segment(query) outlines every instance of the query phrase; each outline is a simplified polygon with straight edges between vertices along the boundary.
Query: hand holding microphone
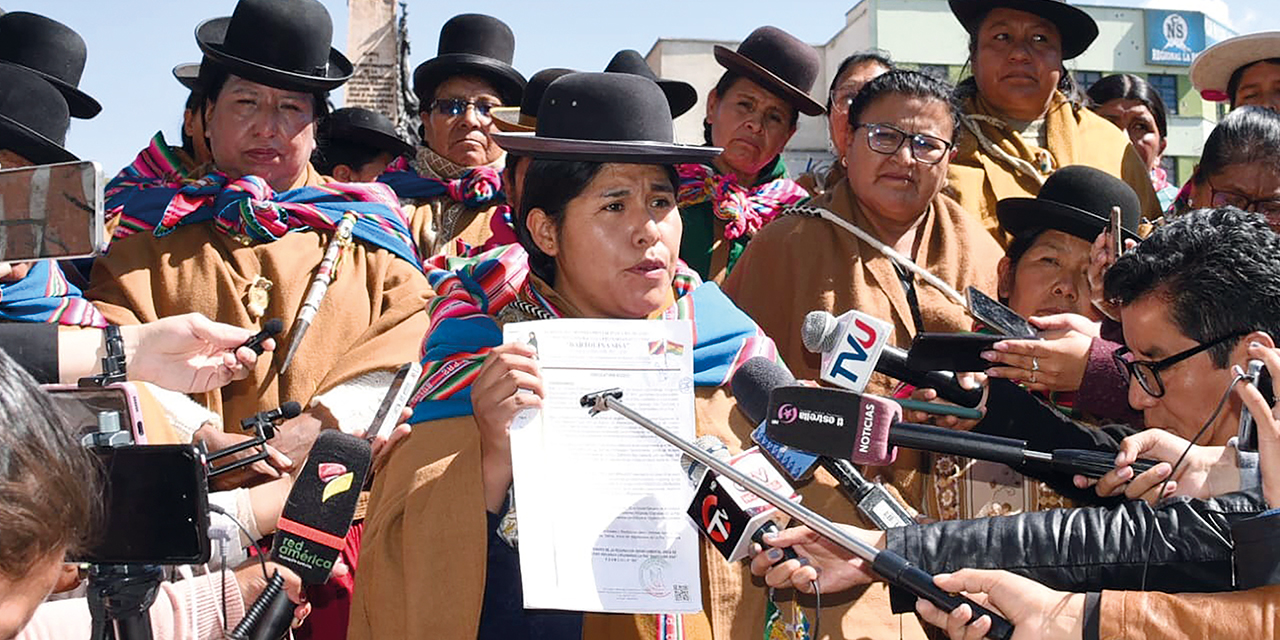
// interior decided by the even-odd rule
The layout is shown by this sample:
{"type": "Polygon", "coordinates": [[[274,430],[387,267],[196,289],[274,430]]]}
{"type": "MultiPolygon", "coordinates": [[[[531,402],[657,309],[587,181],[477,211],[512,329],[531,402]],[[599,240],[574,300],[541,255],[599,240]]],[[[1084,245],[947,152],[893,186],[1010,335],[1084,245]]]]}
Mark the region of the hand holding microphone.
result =
{"type": "Polygon", "coordinates": [[[249,330],[213,321],[198,313],[190,313],[143,324],[120,327],[126,353],[129,357],[128,368],[131,379],[150,382],[165,388],[186,393],[200,393],[220,388],[233,381],[246,378],[256,365],[258,357],[265,350],[274,349],[274,342],[267,333],[273,325],[269,320],[261,333],[255,334],[249,330]]]}
{"type": "MultiPolygon", "coordinates": [[[[920,371],[910,366],[907,352],[887,344],[892,327],[883,321],[852,310],[837,318],[825,311],[817,310],[807,314],[802,330],[802,339],[807,350],[822,355],[821,380],[861,394],[873,373],[880,373],[917,387],[935,389],[939,397],[960,407],[980,410],[985,400],[984,389],[967,389],[959,383],[954,372],[920,371]]],[[[941,412],[969,419],[977,419],[982,414],[972,411],[957,411],[931,402],[928,406],[915,405],[911,408],[937,413],[941,412]]]]}
{"type": "MultiPolygon", "coordinates": [[[[270,558],[298,575],[302,585],[323,584],[341,564],[339,559],[371,462],[370,443],[360,438],[330,430],[319,435],[289,495],[278,523],[270,558]]],[[[228,635],[235,640],[277,640],[285,635],[295,619],[294,605],[282,579],[273,576],[257,600],[248,609],[244,620],[228,635]]]]}

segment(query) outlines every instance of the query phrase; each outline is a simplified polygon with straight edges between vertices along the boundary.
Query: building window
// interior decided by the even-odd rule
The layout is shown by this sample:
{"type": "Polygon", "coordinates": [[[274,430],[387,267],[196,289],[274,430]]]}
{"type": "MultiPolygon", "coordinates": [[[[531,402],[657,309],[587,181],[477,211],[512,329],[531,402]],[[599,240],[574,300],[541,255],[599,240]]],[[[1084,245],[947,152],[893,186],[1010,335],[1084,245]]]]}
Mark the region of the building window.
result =
{"type": "Polygon", "coordinates": [[[1149,84],[1158,92],[1165,105],[1167,115],[1171,116],[1178,115],[1179,111],[1179,103],[1177,87],[1177,79],[1175,75],[1159,74],[1149,74],[1147,78],[1149,84]]]}
{"type": "Polygon", "coordinates": [[[919,72],[945,81],[949,81],[949,71],[947,65],[925,64],[921,64],[919,67],[919,72]]]}
{"type": "Polygon", "coordinates": [[[1160,162],[1160,166],[1165,170],[1167,179],[1172,185],[1181,185],[1183,182],[1182,177],[1178,175],[1178,167],[1177,158],[1167,155],[1161,157],[1160,162]]]}
{"type": "Polygon", "coordinates": [[[1086,91],[1095,83],[1102,78],[1101,72],[1091,71],[1076,71],[1074,74],[1075,80],[1081,91],[1086,91]]]}

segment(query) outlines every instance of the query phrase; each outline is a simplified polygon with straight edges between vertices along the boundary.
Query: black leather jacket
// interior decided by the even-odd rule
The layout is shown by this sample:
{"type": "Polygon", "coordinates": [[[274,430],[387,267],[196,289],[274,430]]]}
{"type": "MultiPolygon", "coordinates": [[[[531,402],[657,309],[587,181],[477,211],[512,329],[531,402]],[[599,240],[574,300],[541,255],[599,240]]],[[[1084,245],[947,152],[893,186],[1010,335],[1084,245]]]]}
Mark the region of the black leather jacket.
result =
{"type": "MultiPolygon", "coordinates": [[[[1004,569],[1030,577],[1054,589],[1075,592],[1102,590],[1153,590],[1175,592],[1207,592],[1233,590],[1238,587],[1233,562],[1232,524],[1261,514],[1267,507],[1259,490],[1226,494],[1205,501],[1187,498],[1171,498],[1152,508],[1142,501],[1128,501],[1116,507],[1093,507],[1037,512],[1011,516],[939,522],[887,530],[886,546],[929,573],[951,572],[963,568],[1004,569]],[[1149,558],[1146,550],[1148,536],[1153,536],[1149,558]]],[[[895,612],[913,611],[914,598],[894,593],[895,612]]]]}

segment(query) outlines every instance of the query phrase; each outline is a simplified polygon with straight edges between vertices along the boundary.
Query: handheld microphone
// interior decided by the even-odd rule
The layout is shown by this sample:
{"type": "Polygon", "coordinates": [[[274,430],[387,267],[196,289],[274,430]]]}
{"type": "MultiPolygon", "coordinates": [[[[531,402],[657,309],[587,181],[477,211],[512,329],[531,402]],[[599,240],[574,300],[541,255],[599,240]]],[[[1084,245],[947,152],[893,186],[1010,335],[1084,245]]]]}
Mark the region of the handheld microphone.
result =
{"type": "MultiPolygon", "coordinates": [[[[687,513],[699,530],[728,562],[734,563],[747,557],[752,542],[764,544],[762,538],[764,533],[777,531],[786,525],[789,518],[769,503],[736,483],[709,472],[705,465],[693,463],[690,470],[691,480],[697,479],[696,489],[687,513]]],[[[771,466],[760,451],[754,447],[732,457],[723,443],[715,436],[704,436],[695,441],[695,446],[722,462],[764,483],[773,491],[786,495],[796,502],[800,499],[783,477],[771,466]]]]}
{"type": "Polygon", "coordinates": [[[850,461],[816,454],[777,442],[769,437],[766,422],[769,394],[776,388],[794,385],[796,381],[789,371],[764,357],[756,357],[745,362],[732,377],[731,384],[738,405],[753,423],[760,425],[752,434],[752,438],[759,446],[794,483],[806,480],[817,466],[822,466],[834,478],[861,513],[880,530],[914,524],[914,518],[881,484],[867,480],[850,461]]]}
{"type": "MultiPolygon", "coordinates": [[[[782,443],[835,457],[847,458],[855,464],[881,466],[889,464],[896,458],[896,448],[901,447],[1001,463],[1016,469],[1036,467],[1058,472],[1097,478],[1114,468],[1115,452],[1074,449],[1063,449],[1046,452],[1029,450],[1023,440],[902,422],[902,409],[890,401],[872,396],[863,396],[842,390],[801,387],[783,387],[772,392],[770,402],[770,418],[765,427],[770,437],[782,443]]],[[[1140,459],[1133,466],[1137,474],[1149,469],[1156,463],[1140,459]]]]}
{"type": "MultiPolygon", "coordinates": [[[[298,573],[304,586],[325,583],[345,544],[345,538],[356,509],[361,489],[369,472],[372,456],[369,443],[361,438],[326,429],[317,439],[288,496],[278,523],[270,558],[298,573]]],[[[238,636],[260,640],[276,640],[288,632],[293,616],[293,607],[279,602],[288,600],[287,593],[278,590],[271,601],[263,604],[267,610],[251,634],[238,636]]],[[[269,594],[265,592],[253,606],[257,606],[269,594]]]]}
{"type": "Polygon", "coordinates": [[[822,379],[860,394],[872,372],[877,372],[920,388],[931,388],[936,390],[940,398],[967,408],[976,408],[982,403],[984,392],[980,389],[967,389],[960,385],[954,373],[938,371],[921,372],[907,366],[907,351],[884,343],[874,355],[867,353],[863,343],[875,340],[885,341],[891,329],[888,324],[873,317],[854,311],[847,312],[838,319],[827,311],[815,310],[806,315],[802,331],[802,340],[807,350],[823,356],[822,379]],[[870,333],[867,329],[876,329],[876,322],[883,328],[883,339],[870,333]]]}
{"type": "Polygon", "coordinates": [[[275,436],[275,423],[297,417],[302,411],[300,403],[292,400],[275,409],[257,413],[242,420],[241,425],[244,430],[252,432],[255,437],[206,455],[206,462],[209,466],[208,477],[212,478],[258,462],[268,457],[265,448],[246,458],[218,467],[212,466],[215,461],[251,448],[260,447],[275,436]]]}
{"type": "Polygon", "coordinates": [[[282,319],[277,317],[269,319],[263,326],[262,330],[252,336],[240,346],[249,348],[259,355],[262,355],[264,351],[262,344],[267,338],[272,337],[280,333],[284,328],[284,323],[282,319]]]}

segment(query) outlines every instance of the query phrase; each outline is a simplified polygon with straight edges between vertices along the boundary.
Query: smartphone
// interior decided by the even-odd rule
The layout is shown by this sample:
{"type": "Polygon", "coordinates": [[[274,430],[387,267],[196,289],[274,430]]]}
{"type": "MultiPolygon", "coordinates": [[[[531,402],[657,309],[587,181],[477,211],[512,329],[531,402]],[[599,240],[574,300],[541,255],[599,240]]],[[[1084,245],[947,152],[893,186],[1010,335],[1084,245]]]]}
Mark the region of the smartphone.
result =
{"type": "Polygon", "coordinates": [[[1121,209],[1117,206],[1113,206],[1110,213],[1109,228],[1109,248],[1110,254],[1117,260],[1123,254],[1124,250],[1121,222],[1121,209]]]}
{"type": "Polygon", "coordinates": [[[196,447],[189,445],[133,445],[92,449],[102,465],[104,525],[93,538],[88,552],[72,560],[100,564],[156,564],[160,565],[203,564],[210,559],[208,489],[204,460],[196,447]]]}
{"type": "MultiPolygon", "coordinates": [[[[1241,451],[1257,452],[1258,448],[1258,436],[1256,424],[1251,414],[1247,408],[1242,408],[1237,437],[1237,449],[1241,451]]],[[[1274,406],[1275,402],[1275,396],[1270,373],[1260,360],[1250,360],[1246,374],[1253,382],[1268,404],[1274,406]]]]}
{"type": "Polygon", "coordinates": [[[919,371],[944,371],[961,372],[984,371],[991,367],[991,363],[981,358],[981,352],[990,350],[995,343],[1009,338],[1003,336],[980,333],[963,332],[947,333],[933,333],[926,332],[917,335],[913,340],[907,359],[907,367],[919,371]]]}
{"type": "Polygon", "coordinates": [[[422,373],[422,365],[417,361],[404,364],[397,372],[366,434],[366,439],[371,441],[379,436],[389,436],[399,422],[401,413],[411,396],[422,373]]]}
{"type": "Polygon", "coordinates": [[[42,385],[43,389],[51,394],[56,409],[66,423],[77,429],[82,436],[98,432],[98,416],[100,412],[111,411],[119,414],[121,427],[132,434],[132,444],[146,444],[146,436],[138,393],[133,383],[123,382],[100,387],[82,387],[74,385],[42,385]]]}
{"type": "Polygon", "coordinates": [[[103,172],[97,162],[85,161],[36,166],[16,169],[0,170],[0,224],[0,261],[15,261],[54,258],[62,259],[92,257],[101,254],[106,242],[103,203],[103,172]]]}
{"type": "Polygon", "coordinates": [[[1008,307],[974,287],[970,286],[966,290],[966,300],[970,314],[993,330],[1013,339],[1037,339],[1037,332],[1025,319],[1008,307]]]}

